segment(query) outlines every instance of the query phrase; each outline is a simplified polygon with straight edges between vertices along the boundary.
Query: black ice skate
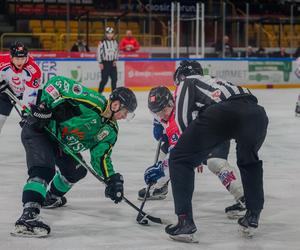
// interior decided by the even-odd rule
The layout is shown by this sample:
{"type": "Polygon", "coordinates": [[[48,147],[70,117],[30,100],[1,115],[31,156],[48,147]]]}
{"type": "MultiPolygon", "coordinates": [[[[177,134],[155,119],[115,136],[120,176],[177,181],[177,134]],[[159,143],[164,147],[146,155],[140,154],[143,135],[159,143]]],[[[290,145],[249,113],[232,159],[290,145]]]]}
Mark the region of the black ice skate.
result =
{"type": "Polygon", "coordinates": [[[245,203],[245,199],[243,196],[238,202],[231,206],[225,208],[225,212],[228,218],[231,219],[236,219],[240,218],[245,215],[246,208],[245,203]]]}
{"type": "Polygon", "coordinates": [[[253,237],[253,236],[255,232],[258,227],[258,223],[260,215],[260,211],[255,211],[247,210],[247,211],[244,217],[243,217],[238,220],[238,224],[240,225],[240,232],[241,232],[243,236],[250,238],[253,237]]]}
{"type": "MultiPolygon", "coordinates": [[[[166,198],[167,197],[168,189],[168,182],[167,182],[160,188],[155,188],[155,185],[150,188],[149,195],[147,197],[148,200],[162,200],[166,198]]],[[[144,200],[144,199],[146,192],[147,189],[145,187],[138,192],[138,199],[140,200],[144,200]]]]}
{"type": "Polygon", "coordinates": [[[193,219],[188,218],[186,215],[179,215],[178,217],[178,221],[177,225],[169,225],[165,228],[165,232],[168,234],[171,239],[178,241],[189,243],[198,243],[198,241],[194,238],[194,234],[197,230],[197,229],[194,223],[193,219]]]}
{"type": "Polygon", "coordinates": [[[57,208],[63,206],[67,203],[67,199],[63,196],[62,197],[52,194],[49,192],[47,192],[46,198],[44,202],[42,207],[46,209],[52,209],[57,208]]]}
{"type": "Polygon", "coordinates": [[[41,221],[39,218],[38,210],[35,208],[28,207],[30,208],[24,208],[23,213],[20,218],[16,221],[14,231],[10,233],[12,236],[23,237],[46,237],[50,232],[50,227],[41,221]]]}
{"type": "Polygon", "coordinates": [[[295,116],[296,116],[300,117],[300,96],[299,94],[298,101],[296,104],[295,112],[295,116]]]}

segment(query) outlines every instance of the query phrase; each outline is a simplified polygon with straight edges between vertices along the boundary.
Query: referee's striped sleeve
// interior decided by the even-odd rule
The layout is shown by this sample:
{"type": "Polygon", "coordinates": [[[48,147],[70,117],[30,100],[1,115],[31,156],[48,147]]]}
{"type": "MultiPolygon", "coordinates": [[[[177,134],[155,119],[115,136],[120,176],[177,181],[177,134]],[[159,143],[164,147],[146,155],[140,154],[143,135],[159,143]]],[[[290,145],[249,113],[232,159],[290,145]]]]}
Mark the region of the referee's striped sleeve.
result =
{"type": "Polygon", "coordinates": [[[187,109],[187,102],[186,98],[187,94],[187,85],[183,83],[177,87],[176,96],[176,106],[175,111],[176,109],[175,115],[175,119],[179,129],[181,133],[186,129],[187,125],[187,119],[186,115],[187,109]]]}
{"type": "Polygon", "coordinates": [[[102,58],[103,48],[103,43],[101,42],[99,42],[99,44],[97,48],[97,60],[100,64],[102,62],[102,58]]]}

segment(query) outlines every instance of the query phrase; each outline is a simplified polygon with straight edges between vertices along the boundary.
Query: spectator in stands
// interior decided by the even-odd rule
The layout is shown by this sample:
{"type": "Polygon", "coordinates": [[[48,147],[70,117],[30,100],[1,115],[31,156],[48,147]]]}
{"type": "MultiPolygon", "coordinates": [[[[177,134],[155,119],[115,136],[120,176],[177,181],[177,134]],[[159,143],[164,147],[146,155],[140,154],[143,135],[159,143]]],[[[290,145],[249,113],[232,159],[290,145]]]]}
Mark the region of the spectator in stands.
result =
{"type": "Polygon", "coordinates": [[[267,55],[266,51],[263,47],[259,47],[259,48],[256,52],[256,56],[259,57],[267,57],[267,55]]]}
{"type": "MultiPolygon", "coordinates": [[[[226,34],[223,38],[224,46],[225,53],[224,51],[225,58],[226,57],[232,57],[234,56],[234,52],[232,47],[230,43],[229,42],[229,38],[226,34]]],[[[219,57],[222,57],[223,53],[222,54],[223,49],[223,45],[222,41],[220,41],[216,44],[215,49],[215,50],[219,57]]]]}
{"type": "Polygon", "coordinates": [[[71,52],[89,52],[90,50],[85,41],[82,37],[78,37],[78,39],[76,43],[74,43],[71,49],[71,52]]]}
{"type": "Polygon", "coordinates": [[[252,46],[248,46],[246,50],[242,55],[242,57],[256,57],[257,56],[254,50],[253,50],[252,46]]]}
{"type": "Polygon", "coordinates": [[[279,51],[273,53],[272,56],[273,57],[279,57],[283,58],[286,57],[290,57],[290,54],[286,53],[285,48],[281,47],[279,51]]]}
{"type": "Polygon", "coordinates": [[[126,37],[123,38],[120,42],[120,50],[126,52],[134,52],[138,50],[139,50],[140,46],[138,41],[132,36],[132,32],[131,30],[127,30],[126,33],[126,37]]]}

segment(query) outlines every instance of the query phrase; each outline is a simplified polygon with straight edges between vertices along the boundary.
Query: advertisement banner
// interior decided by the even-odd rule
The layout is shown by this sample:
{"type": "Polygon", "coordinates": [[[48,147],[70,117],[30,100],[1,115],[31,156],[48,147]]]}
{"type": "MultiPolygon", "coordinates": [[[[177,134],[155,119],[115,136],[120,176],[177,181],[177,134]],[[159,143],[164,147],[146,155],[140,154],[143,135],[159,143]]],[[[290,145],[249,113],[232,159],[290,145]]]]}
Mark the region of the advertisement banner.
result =
{"type": "Polygon", "coordinates": [[[124,80],[125,78],[125,86],[130,87],[142,87],[157,86],[162,84],[168,86],[173,86],[173,75],[175,71],[175,61],[156,61],[146,62],[142,62],[126,62],[125,65],[125,72],[124,70],[125,75],[124,80]]]}
{"type": "Polygon", "coordinates": [[[249,73],[247,82],[252,83],[265,83],[267,84],[286,83],[290,81],[290,79],[292,71],[292,61],[249,61],[248,64],[248,73],[249,73]]]}
{"type": "Polygon", "coordinates": [[[248,73],[248,61],[228,61],[224,60],[220,61],[213,60],[215,61],[209,61],[204,60],[206,61],[199,61],[201,64],[203,68],[204,74],[206,75],[208,74],[231,82],[237,84],[243,84],[247,83],[248,73]]]}
{"type": "MultiPolygon", "coordinates": [[[[63,59],[68,58],[72,58],[76,59],[81,58],[85,58],[96,59],[96,52],[75,52],[55,51],[48,52],[36,51],[30,51],[29,53],[34,59],[47,58],[61,58],[63,59]]],[[[120,58],[148,58],[150,57],[150,53],[146,52],[120,52],[119,57],[120,58]]],[[[0,56],[5,55],[9,53],[1,52],[0,51],[0,56]]]]}
{"type": "MultiPolygon", "coordinates": [[[[285,60],[252,60],[248,61],[244,60],[203,60],[199,61],[203,67],[204,73],[229,81],[235,84],[240,84],[252,87],[287,87],[300,86],[300,59],[295,61],[285,60]]],[[[118,61],[117,65],[118,75],[117,86],[127,86],[137,90],[145,90],[162,84],[168,86],[173,86],[173,75],[177,66],[179,66],[180,61],[118,61]]],[[[55,75],[62,75],[83,83],[85,85],[90,88],[97,89],[101,78],[101,72],[98,64],[95,60],[83,59],[66,60],[44,59],[36,60],[42,71],[43,82],[45,82],[55,75]]],[[[110,78],[107,86],[110,87],[110,78]]]]}

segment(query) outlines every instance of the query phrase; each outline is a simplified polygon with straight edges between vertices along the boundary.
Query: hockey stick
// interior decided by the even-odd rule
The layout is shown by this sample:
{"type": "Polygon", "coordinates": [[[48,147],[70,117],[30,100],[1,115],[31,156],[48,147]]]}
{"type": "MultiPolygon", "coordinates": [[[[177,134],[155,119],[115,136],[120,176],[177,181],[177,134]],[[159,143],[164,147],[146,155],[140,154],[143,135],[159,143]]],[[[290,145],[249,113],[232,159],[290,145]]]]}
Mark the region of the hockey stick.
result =
{"type": "MultiPolygon", "coordinates": [[[[147,187],[146,192],[144,198],[140,207],[141,212],[142,211],[144,207],[150,192],[150,188],[152,187],[153,183],[150,183],[147,187]]],[[[146,225],[148,224],[148,220],[144,219],[144,216],[139,212],[136,219],[137,222],[142,225],[146,225]]],[[[160,138],[156,149],[154,164],[156,164],[158,160],[161,146],[162,142],[162,138],[160,138]]]]}
{"type": "MultiPolygon", "coordinates": [[[[73,153],[73,151],[58,138],[57,137],[49,128],[45,127],[43,128],[61,145],[62,149],[63,149],[69,154],[79,163],[98,179],[98,180],[106,185],[104,178],[98,175],[96,171],[90,166],[85,162],[80,159],[77,155],[73,153]]],[[[140,209],[131,202],[124,196],[123,195],[123,200],[130,206],[140,213],[146,218],[155,223],[162,224],[168,224],[168,222],[161,219],[160,218],[151,216],[146,213],[142,210],[140,209]]],[[[5,89],[3,92],[7,94],[9,98],[13,101],[12,103],[15,107],[17,109],[16,105],[20,106],[22,110],[26,112],[27,114],[32,116],[31,110],[27,107],[21,103],[21,102],[9,89],[5,89]]],[[[21,115],[21,112],[18,112],[19,115],[21,115]]]]}

